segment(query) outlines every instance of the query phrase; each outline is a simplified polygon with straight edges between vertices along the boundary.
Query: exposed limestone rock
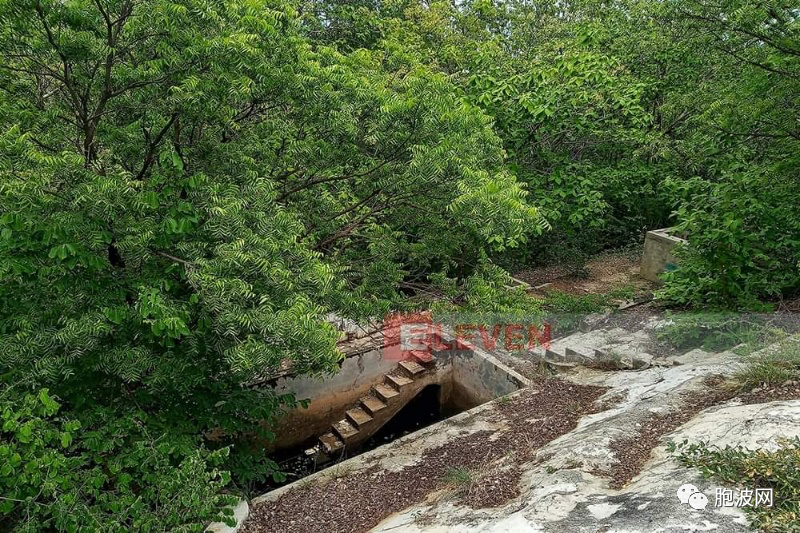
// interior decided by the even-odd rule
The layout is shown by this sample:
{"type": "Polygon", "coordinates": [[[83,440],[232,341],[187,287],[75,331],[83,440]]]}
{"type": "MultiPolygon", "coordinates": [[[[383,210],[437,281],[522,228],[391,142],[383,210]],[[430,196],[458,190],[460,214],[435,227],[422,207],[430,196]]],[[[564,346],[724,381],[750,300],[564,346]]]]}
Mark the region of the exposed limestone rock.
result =
{"type": "Polygon", "coordinates": [[[730,353],[716,354],[694,351],[682,365],[664,369],[653,368],[640,372],[600,372],[583,369],[575,372],[570,379],[580,383],[613,387],[606,395],[624,397],[616,406],[606,411],[584,417],[577,428],[541,449],[538,454],[545,461],[529,466],[523,477],[521,496],[500,508],[474,510],[450,501],[427,503],[390,517],[373,530],[397,533],[448,531],[481,532],[527,531],[536,532],[624,532],[715,531],[728,533],[750,531],[742,511],[735,508],[714,508],[714,497],[717,485],[702,480],[694,470],[683,467],[666,451],[667,441],[707,441],[719,446],[741,446],[774,450],[780,439],[800,436],[800,400],[751,405],[742,405],[734,401],[707,409],[661,440],[638,475],[621,490],[612,490],[604,473],[617,463],[610,445],[617,438],[633,436],[652,413],[669,413],[679,408],[688,395],[697,390],[703,380],[712,374],[733,372],[739,365],[736,356],[730,353]],[[675,491],[685,483],[694,484],[709,498],[706,510],[696,510],[679,502],[675,491]]]}
{"type": "MultiPolygon", "coordinates": [[[[544,445],[517,466],[521,473],[517,494],[497,508],[474,509],[445,490],[434,490],[421,502],[384,519],[373,531],[392,533],[463,532],[610,533],[708,531],[731,533],[751,531],[742,509],[715,507],[716,484],[702,480],[695,470],[681,466],[665,448],[668,441],[707,441],[719,446],[739,446],[775,450],[781,438],[800,437],[800,400],[744,405],[715,392],[710,377],[732,374],[742,367],[742,358],[730,352],[712,353],[697,349],[676,357],[662,358],[666,364],[634,371],[611,371],[577,366],[559,376],[578,385],[608,388],[607,392],[595,402],[598,408],[580,418],[575,428],[544,445]],[[705,509],[699,511],[679,501],[676,492],[683,484],[694,484],[710,501],[705,509]],[[645,434],[650,438],[633,467],[620,443],[633,442],[645,434]],[[613,475],[622,466],[629,468],[622,477],[613,475]]],[[[491,435],[485,445],[510,433],[530,430],[507,422],[499,415],[508,397],[484,405],[338,465],[351,476],[374,476],[378,472],[396,472],[424,465],[426,454],[449,442],[481,433],[491,435]]],[[[599,343],[623,345],[625,350],[641,350],[646,334],[613,331],[580,333],[558,343],[556,350],[578,346],[588,351],[599,343]]],[[[290,484],[252,503],[275,501],[292,488],[290,484]]],[[[298,482],[303,484],[325,482],[327,470],[298,482]]],[[[513,356],[498,353],[498,358],[514,363],[513,356]]],[[[530,394],[530,389],[510,396],[530,394]]]]}

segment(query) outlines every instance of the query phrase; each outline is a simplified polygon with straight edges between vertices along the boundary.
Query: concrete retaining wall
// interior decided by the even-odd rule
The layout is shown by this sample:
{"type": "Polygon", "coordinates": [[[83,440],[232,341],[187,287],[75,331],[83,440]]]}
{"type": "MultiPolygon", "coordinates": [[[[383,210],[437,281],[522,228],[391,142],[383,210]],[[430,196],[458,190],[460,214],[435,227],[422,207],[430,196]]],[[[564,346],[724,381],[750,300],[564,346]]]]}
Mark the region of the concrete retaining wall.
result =
{"type": "Polygon", "coordinates": [[[305,376],[281,378],[275,384],[275,394],[294,393],[298,400],[307,399],[311,401],[308,408],[299,408],[289,412],[279,420],[277,425],[272,429],[278,438],[267,446],[269,451],[301,445],[310,437],[328,432],[332,422],[343,418],[346,410],[350,409],[364,396],[368,394],[372,386],[383,382],[384,375],[397,367],[397,362],[384,360],[381,347],[375,347],[369,350],[347,357],[343,362],[340,370],[334,375],[323,378],[312,378],[305,376]]]}
{"type": "MultiPolygon", "coordinates": [[[[371,345],[361,344],[361,350],[351,351],[337,374],[322,379],[303,376],[280,378],[275,383],[275,394],[293,393],[298,400],[305,399],[311,400],[308,408],[298,408],[281,417],[272,429],[277,439],[267,444],[267,452],[312,444],[316,437],[330,431],[331,424],[343,418],[346,411],[356,406],[361,398],[369,394],[371,387],[384,382],[385,375],[397,368],[397,360],[383,358],[383,350],[377,341],[371,345]]],[[[425,379],[426,384],[437,384],[441,386],[441,399],[445,416],[460,412],[527,386],[527,382],[517,373],[486,352],[476,349],[472,351],[461,350],[455,353],[436,353],[435,371],[425,379]]]]}
{"type": "Polygon", "coordinates": [[[471,408],[494,399],[514,392],[528,385],[527,380],[513,370],[509,368],[493,356],[483,350],[476,349],[460,352],[453,357],[453,369],[451,378],[453,390],[452,394],[457,397],[455,403],[471,408]]]}

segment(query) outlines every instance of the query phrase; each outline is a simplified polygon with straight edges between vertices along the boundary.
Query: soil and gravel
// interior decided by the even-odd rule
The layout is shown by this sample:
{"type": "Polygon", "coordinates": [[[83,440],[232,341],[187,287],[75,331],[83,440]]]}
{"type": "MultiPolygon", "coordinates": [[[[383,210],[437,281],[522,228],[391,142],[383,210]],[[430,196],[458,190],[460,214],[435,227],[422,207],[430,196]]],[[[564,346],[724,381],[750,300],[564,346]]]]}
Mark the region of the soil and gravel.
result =
{"type": "Polygon", "coordinates": [[[500,419],[506,421],[506,429],[496,432],[483,431],[469,434],[424,453],[420,461],[399,471],[370,470],[331,476],[327,482],[318,479],[290,490],[275,501],[256,506],[242,529],[244,533],[292,532],[297,533],[325,531],[350,533],[369,530],[388,516],[423,500],[433,492],[446,492],[447,485],[443,480],[453,468],[461,468],[475,474],[475,486],[461,495],[462,502],[475,508],[491,507],[501,505],[518,494],[518,484],[521,473],[519,466],[535,459],[537,449],[575,428],[581,415],[597,410],[596,400],[608,389],[583,386],[552,378],[543,378],[517,396],[496,405],[495,412],[500,419]]]}
{"type": "Polygon", "coordinates": [[[706,379],[704,390],[687,396],[680,408],[666,414],[652,415],[643,421],[639,432],[626,438],[612,442],[610,446],[617,460],[617,464],[608,472],[599,472],[611,479],[610,488],[621,489],[638,474],[663,436],[672,432],[693,418],[702,411],[710,407],[735,399],[747,405],[800,399],[800,382],[792,381],[779,385],[758,388],[745,392],[737,392],[733,386],[718,375],[706,379]]]}
{"type": "Polygon", "coordinates": [[[757,388],[739,395],[738,398],[745,404],[752,404],[767,403],[777,401],[795,400],[800,399],[800,383],[796,381],[790,381],[783,384],[757,388]]]}
{"type": "Polygon", "coordinates": [[[735,396],[735,391],[725,386],[725,379],[719,376],[713,376],[706,379],[704,390],[687,395],[679,408],[665,414],[650,415],[642,421],[638,432],[623,439],[614,440],[609,447],[614,453],[617,462],[609,472],[597,472],[610,478],[609,486],[613,489],[619,489],[625,486],[639,473],[650,457],[652,452],[659,444],[661,437],[672,432],[693,418],[700,412],[710,407],[729,400],[735,396]]]}
{"type": "Polygon", "coordinates": [[[515,278],[525,282],[534,287],[534,293],[540,293],[543,297],[548,292],[554,291],[581,296],[588,294],[605,294],[615,289],[625,286],[632,286],[637,290],[650,290],[654,285],[639,276],[639,254],[621,253],[610,253],[591,258],[578,275],[563,265],[547,266],[523,270],[515,273],[515,278]]]}

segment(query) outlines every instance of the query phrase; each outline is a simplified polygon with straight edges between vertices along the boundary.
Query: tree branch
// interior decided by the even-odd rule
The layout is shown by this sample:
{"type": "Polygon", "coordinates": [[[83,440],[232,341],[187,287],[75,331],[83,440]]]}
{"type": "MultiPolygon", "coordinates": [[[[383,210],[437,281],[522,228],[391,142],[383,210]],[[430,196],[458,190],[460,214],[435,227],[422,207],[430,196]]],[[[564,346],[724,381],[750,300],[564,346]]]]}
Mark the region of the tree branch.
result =
{"type": "Polygon", "coordinates": [[[166,134],[175,122],[178,117],[178,113],[173,113],[166,125],[160,130],[153,141],[150,142],[148,146],[143,164],[135,179],[141,181],[155,160],[155,152],[166,134]]]}

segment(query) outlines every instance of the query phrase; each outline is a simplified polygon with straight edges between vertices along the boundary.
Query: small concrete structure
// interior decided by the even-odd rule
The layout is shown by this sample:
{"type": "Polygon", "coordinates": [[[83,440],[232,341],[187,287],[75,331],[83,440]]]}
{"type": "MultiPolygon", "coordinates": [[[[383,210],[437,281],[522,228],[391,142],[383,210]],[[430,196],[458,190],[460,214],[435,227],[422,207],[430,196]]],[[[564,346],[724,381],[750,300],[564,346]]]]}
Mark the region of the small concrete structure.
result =
{"type": "Polygon", "coordinates": [[[472,350],[466,350],[453,357],[451,383],[452,390],[450,395],[459,397],[453,403],[474,407],[499,397],[511,394],[529,385],[529,381],[518,373],[484,350],[474,347],[472,350]]]}
{"type": "MultiPolygon", "coordinates": [[[[653,415],[667,416],[693,406],[688,401],[708,392],[708,377],[736,375],[746,364],[733,352],[712,353],[698,349],[677,355],[663,356],[665,364],[634,371],[609,371],[578,366],[560,373],[560,379],[580,385],[607,389],[594,403],[603,407],[580,416],[575,427],[538,447],[534,456],[515,459],[511,453],[484,467],[485,472],[496,472],[509,463],[519,468],[518,491],[496,506],[475,508],[445,490],[436,489],[393,514],[390,510],[370,531],[382,533],[516,532],[557,533],[717,531],[727,533],[749,533],[753,531],[742,508],[717,506],[713,499],[718,489],[730,488],[702,478],[698,471],[679,463],[668,442],[709,442],[717,446],[742,446],[752,450],[776,451],[786,439],[800,438],[800,399],[745,405],[735,399],[701,410],[658,440],[637,472],[622,487],[613,487],[609,477],[615,468],[626,463],[615,443],[632,441],[651,425],[653,415]],[[693,484],[715,504],[699,510],[683,503],[676,494],[682,484],[693,484]]],[[[499,408],[501,402],[534,397],[541,393],[535,384],[481,405],[338,464],[336,469],[323,470],[251,501],[256,514],[260,505],[268,505],[310,484],[320,486],[342,479],[364,477],[375,479],[375,490],[382,494],[401,495],[402,486],[384,485],[386,476],[425,463],[458,465],[458,455],[442,460],[442,447],[460,440],[489,448],[493,442],[516,436],[522,439],[541,430],[542,419],[509,419],[499,408]]],[[[500,371],[523,362],[515,355],[499,351],[489,354],[477,349],[460,362],[455,360],[453,372],[468,371],[464,385],[477,393],[488,383],[488,390],[496,395],[498,386],[510,391],[528,380],[509,369],[508,378],[500,371]]],[[[550,348],[561,352],[618,351],[623,358],[639,358],[648,344],[646,331],[628,332],[612,329],[588,333],[580,332],[553,342],[550,348]]],[[[753,359],[769,356],[782,347],[779,343],[752,354],[753,359]]],[[[487,491],[496,490],[490,477],[483,484],[487,491]]],[[[366,507],[382,500],[365,500],[366,507]]],[[[657,328],[662,322],[656,321],[646,327],[657,328]]],[[[298,519],[307,511],[298,507],[298,519]]]]}
{"type": "Polygon", "coordinates": [[[276,394],[292,394],[298,399],[308,400],[308,407],[291,410],[284,414],[271,429],[276,434],[276,440],[266,443],[267,452],[290,449],[302,445],[310,445],[309,441],[324,435],[337,420],[352,419],[348,422],[361,429],[358,435],[347,435],[347,443],[351,450],[367,439],[428,385],[440,386],[439,402],[443,412],[461,412],[528,386],[527,380],[487,352],[476,347],[465,349],[436,351],[435,356],[423,363],[397,360],[386,356],[383,332],[375,330],[369,338],[354,339],[341,346],[346,356],[338,373],[323,379],[306,376],[285,376],[273,381],[272,386],[276,394]],[[362,415],[370,415],[361,423],[352,417],[362,415]],[[384,391],[388,385],[391,389],[391,402],[384,391]]]}
{"type": "Polygon", "coordinates": [[[666,271],[671,271],[677,269],[677,261],[672,253],[675,246],[681,243],[686,243],[685,239],[672,235],[675,228],[667,228],[647,232],[642,256],[640,274],[645,279],[655,282],[660,282],[659,275],[666,271]]]}
{"type": "Polygon", "coordinates": [[[340,369],[336,374],[322,378],[302,375],[281,377],[271,384],[276,394],[293,393],[298,400],[310,400],[308,407],[290,410],[281,417],[272,429],[277,438],[266,445],[269,452],[301,445],[313,435],[320,435],[330,430],[331,422],[344,417],[347,410],[357,404],[360,398],[368,395],[372,386],[383,382],[384,375],[397,367],[397,362],[383,358],[382,335],[377,334],[375,339],[362,339],[348,343],[344,348],[345,356],[340,369]]]}

